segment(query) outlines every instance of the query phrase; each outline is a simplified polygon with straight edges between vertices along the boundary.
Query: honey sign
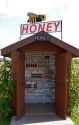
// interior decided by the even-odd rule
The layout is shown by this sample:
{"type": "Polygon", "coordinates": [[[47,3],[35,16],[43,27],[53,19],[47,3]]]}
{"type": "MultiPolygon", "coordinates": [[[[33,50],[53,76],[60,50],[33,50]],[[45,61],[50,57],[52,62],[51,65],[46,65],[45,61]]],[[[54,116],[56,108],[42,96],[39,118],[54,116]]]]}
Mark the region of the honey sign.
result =
{"type": "Polygon", "coordinates": [[[55,32],[61,32],[62,29],[61,24],[62,26],[61,22],[62,23],[61,19],[60,21],[55,21],[45,22],[33,23],[21,24],[20,28],[21,34],[22,35],[30,34],[34,34],[41,31],[44,31],[48,33],[55,32]]]}

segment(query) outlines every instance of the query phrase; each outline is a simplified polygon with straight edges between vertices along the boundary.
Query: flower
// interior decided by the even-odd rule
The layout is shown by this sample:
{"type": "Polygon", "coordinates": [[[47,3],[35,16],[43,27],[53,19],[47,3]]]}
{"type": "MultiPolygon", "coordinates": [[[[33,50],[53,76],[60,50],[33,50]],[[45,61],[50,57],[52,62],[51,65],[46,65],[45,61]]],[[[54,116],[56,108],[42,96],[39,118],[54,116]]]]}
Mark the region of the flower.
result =
{"type": "Polygon", "coordinates": [[[6,71],[10,71],[10,68],[8,67],[7,66],[6,71]]]}

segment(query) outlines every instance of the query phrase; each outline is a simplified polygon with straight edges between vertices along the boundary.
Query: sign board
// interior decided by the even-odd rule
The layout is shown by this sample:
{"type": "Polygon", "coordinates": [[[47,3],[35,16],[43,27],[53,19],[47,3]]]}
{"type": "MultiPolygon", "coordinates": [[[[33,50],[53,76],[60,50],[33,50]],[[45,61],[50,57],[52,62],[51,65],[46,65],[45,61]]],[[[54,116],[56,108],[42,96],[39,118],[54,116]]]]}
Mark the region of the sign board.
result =
{"type": "Polygon", "coordinates": [[[21,34],[22,35],[30,34],[34,34],[41,31],[44,31],[48,33],[55,32],[61,32],[62,30],[62,21],[60,20],[61,21],[57,21],[43,22],[37,23],[25,24],[21,24],[20,28],[21,34]]]}
{"type": "Polygon", "coordinates": [[[50,37],[49,35],[35,35],[35,41],[49,41],[50,37]]]}

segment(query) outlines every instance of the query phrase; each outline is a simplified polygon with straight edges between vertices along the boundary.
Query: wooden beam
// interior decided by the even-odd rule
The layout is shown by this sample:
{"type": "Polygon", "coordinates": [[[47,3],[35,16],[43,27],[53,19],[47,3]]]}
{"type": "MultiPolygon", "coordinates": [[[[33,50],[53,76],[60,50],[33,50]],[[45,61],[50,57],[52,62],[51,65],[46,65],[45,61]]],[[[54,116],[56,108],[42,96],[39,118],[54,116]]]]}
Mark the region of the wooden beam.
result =
{"type": "Polygon", "coordinates": [[[17,58],[17,114],[16,115],[17,119],[24,115],[25,101],[24,96],[25,98],[25,55],[23,53],[19,53],[18,51],[17,58]]]}
{"type": "MultiPolygon", "coordinates": [[[[68,52],[67,53],[67,110],[68,110],[68,98],[69,94],[70,82],[71,70],[71,65],[72,57],[72,53],[68,52]]],[[[66,111],[66,112],[67,112],[67,111],[66,111]]]]}
{"type": "Polygon", "coordinates": [[[65,119],[66,119],[67,107],[68,93],[68,85],[70,77],[69,75],[70,69],[71,56],[67,53],[60,53],[56,55],[56,114],[59,115],[65,119]]]}
{"type": "Polygon", "coordinates": [[[16,110],[17,106],[16,108],[16,103],[17,99],[16,101],[17,95],[16,97],[17,89],[17,53],[18,52],[14,51],[11,53],[12,63],[12,70],[13,82],[15,86],[15,90],[13,96],[13,109],[14,113],[12,114],[16,115],[16,110]]]}
{"type": "Polygon", "coordinates": [[[13,108],[17,119],[19,119],[24,113],[24,107],[25,109],[24,102],[24,93],[25,89],[24,91],[25,87],[25,54],[24,53],[20,53],[16,51],[15,51],[11,54],[12,56],[11,55],[12,59],[12,68],[13,76],[14,80],[13,81],[16,87],[16,89],[13,96],[13,108]]]}

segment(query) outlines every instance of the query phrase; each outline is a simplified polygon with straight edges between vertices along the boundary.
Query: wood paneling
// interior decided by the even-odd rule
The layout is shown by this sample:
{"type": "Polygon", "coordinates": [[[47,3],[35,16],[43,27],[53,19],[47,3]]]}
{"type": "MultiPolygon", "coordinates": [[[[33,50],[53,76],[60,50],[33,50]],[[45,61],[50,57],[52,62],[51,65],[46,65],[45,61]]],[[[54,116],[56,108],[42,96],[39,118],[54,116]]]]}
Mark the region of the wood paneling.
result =
{"type": "MultiPolygon", "coordinates": [[[[67,109],[66,110],[68,109],[68,96],[69,96],[69,87],[70,87],[70,75],[71,75],[71,61],[72,61],[72,53],[69,52],[67,52],[67,109]]],[[[66,111],[67,112],[67,111],[66,111]]]]}
{"type": "Polygon", "coordinates": [[[16,89],[14,94],[13,97],[13,106],[15,111],[16,117],[17,119],[21,117],[24,113],[24,107],[25,109],[24,102],[24,96],[25,82],[25,55],[21,53],[17,52],[13,52],[12,55],[12,66],[14,81],[15,86],[16,84],[16,89]]]}
{"type": "Polygon", "coordinates": [[[12,69],[13,83],[15,84],[15,88],[16,88],[14,93],[13,96],[13,107],[14,115],[16,115],[16,111],[17,107],[16,105],[17,97],[16,91],[17,93],[17,52],[15,51],[11,53],[12,63],[12,69]]]}
{"type": "Polygon", "coordinates": [[[67,101],[68,93],[68,89],[70,77],[70,67],[72,55],[71,53],[67,52],[61,48],[51,43],[47,42],[34,42],[30,44],[21,48],[17,51],[13,51],[11,54],[12,60],[12,68],[14,80],[14,84],[16,85],[16,89],[14,94],[13,97],[13,106],[17,119],[21,117],[24,113],[24,108],[25,108],[24,104],[25,98],[24,100],[25,84],[25,77],[24,79],[25,75],[25,53],[40,52],[41,54],[44,53],[49,53],[56,52],[56,113],[61,116],[65,119],[66,119],[67,104],[68,100],[67,101]]]}
{"type": "Polygon", "coordinates": [[[68,75],[67,66],[68,58],[67,57],[67,53],[60,53],[56,55],[56,111],[57,115],[59,115],[65,119],[66,119],[66,115],[67,105],[67,86],[68,79],[67,75],[68,77],[67,73],[68,75]]]}
{"type": "Polygon", "coordinates": [[[57,38],[43,31],[39,32],[36,34],[26,38],[11,45],[2,49],[1,51],[1,55],[3,56],[7,56],[8,55],[13,51],[17,50],[25,46],[29,45],[29,44],[34,42],[35,40],[35,35],[40,35],[38,36],[43,35],[49,35],[50,39],[49,38],[49,42],[59,47],[72,53],[73,55],[73,57],[79,57],[79,49],[76,48],[72,46],[57,38]]]}
{"type": "Polygon", "coordinates": [[[27,52],[31,53],[35,52],[46,53],[50,52],[54,53],[63,52],[64,50],[57,46],[47,41],[46,42],[40,41],[42,42],[37,41],[39,42],[34,42],[28,45],[23,47],[24,48],[19,49],[19,51],[27,52]]]}
{"type": "Polygon", "coordinates": [[[25,92],[24,94],[25,90],[25,58],[24,54],[20,53],[18,53],[17,56],[17,119],[21,117],[23,114],[24,116],[24,107],[25,109],[24,102],[25,104],[24,96],[25,92]]]}

